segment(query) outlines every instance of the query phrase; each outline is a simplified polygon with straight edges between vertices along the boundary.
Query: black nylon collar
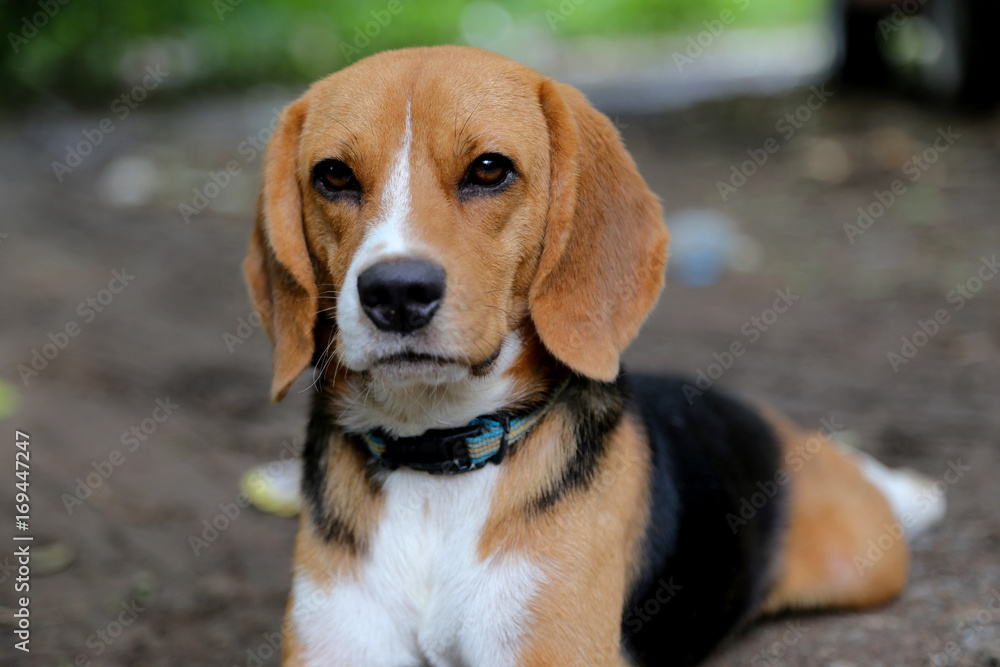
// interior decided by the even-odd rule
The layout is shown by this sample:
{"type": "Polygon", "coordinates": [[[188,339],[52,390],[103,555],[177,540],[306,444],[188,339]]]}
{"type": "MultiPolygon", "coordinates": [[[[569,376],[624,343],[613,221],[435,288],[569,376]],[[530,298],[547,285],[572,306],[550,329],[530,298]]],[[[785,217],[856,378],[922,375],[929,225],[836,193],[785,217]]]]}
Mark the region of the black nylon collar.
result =
{"type": "Polygon", "coordinates": [[[390,469],[404,467],[436,474],[454,474],[479,469],[490,463],[499,464],[505,458],[509,446],[527,434],[546,415],[569,382],[568,378],[553,391],[544,405],[529,413],[517,416],[503,411],[478,417],[467,425],[444,429],[431,429],[420,435],[407,437],[392,437],[379,429],[357,435],[373,457],[390,469]]]}
{"type": "Polygon", "coordinates": [[[469,424],[455,428],[429,430],[417,436],[394,438],[377,429],[372,435],[376,438],[363,438],[369,449],[389,470],[404,467],[436,474],[455,474],[482,468],[488,463],[499,464],[505,458],[509,444],[510,418],[505,414],[497,414],[478,418],[469,424]],[[496,450],[485,457],[474,457],[470,450],[470,440],[487,434],[495,423],[499,428],[499,442],[496,450]],[[369,441],[377,438],[385,445],[381,453],[374,452],[369,441]]]}

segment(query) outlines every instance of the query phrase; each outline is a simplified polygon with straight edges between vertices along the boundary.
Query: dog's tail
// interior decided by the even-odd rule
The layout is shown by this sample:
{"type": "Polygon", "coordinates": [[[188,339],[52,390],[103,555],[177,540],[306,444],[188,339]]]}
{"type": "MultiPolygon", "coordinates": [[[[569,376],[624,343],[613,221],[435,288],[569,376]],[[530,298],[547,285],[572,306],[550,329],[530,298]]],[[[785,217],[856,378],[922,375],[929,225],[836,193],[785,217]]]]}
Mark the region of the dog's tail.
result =
{"type": "Polygon", "coordinates": [[[867,453],[848,448],[848,454],[856,459],[858,467],[867,480],[885,496],[897,520],[904,529],[909,540],[925,532],[944,517],[947,505],[946,496],[949,484],[947,479],[934,480],[909,468],[892,469],[886,466],[867,453]]]}

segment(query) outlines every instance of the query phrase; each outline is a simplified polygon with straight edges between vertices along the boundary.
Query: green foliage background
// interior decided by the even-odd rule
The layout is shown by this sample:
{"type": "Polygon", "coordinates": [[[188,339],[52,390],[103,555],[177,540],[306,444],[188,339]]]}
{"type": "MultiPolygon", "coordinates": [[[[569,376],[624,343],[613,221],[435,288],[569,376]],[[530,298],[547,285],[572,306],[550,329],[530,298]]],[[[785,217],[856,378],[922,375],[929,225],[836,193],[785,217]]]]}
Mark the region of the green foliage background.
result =
{"type": "MultiPolygon", "coordinates": [[[[331,1],[327,0],[0,0],[5,38],[0,57],[4,106],[8,107],[56,98],[78,104],[103,104],[127,88],[129,63],[154,63],[158,54],[170,53],[170,62],[183,63],[181,76],[171,78],[170,92],[175,95],[202,90],[245,89],[253,84],[307,82],[347,65],[342,44],[351,45],[358,29],[374,19],[372,13],[385,11],[390,0],[331,1]],[[47,9],[53,15],[33,34],[25,22],[47,9]]],[[[581,0],[496,1],[520,26],[533,21],[541,30],[552,31],[558,39],[602,34],[622,38],[643,34],[702,30],[702,21],[716,19],[724,9],[734,10],[739,27],[777,26],[814,17],[825,0],[581,0]],[[564,18],[553,31],[545,12],[564,18]]],[[[457,0],[397,0],[403,8],[362,51],[361,56],[387,49],[413,45],[464,43],[459,20],[470,3],[457,0]]]]}

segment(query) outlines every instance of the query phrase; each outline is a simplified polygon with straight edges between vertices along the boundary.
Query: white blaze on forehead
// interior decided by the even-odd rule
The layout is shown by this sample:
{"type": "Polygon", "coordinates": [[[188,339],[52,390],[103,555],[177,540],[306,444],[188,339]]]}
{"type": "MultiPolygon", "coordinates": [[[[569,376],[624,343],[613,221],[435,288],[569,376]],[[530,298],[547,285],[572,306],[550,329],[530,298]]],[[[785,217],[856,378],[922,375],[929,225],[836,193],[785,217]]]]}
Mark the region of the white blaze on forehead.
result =
{"type": "Polygon", "coordinates": [[[366,232],[364,238],[353,259],[346,275],[338,301],[336,319],[344,346],[343,350],[347,367],[352,368],[360,359],[354,357],[360,353],[363,342],[371,333],[364,321],[365,316],[361,309],[357,289],[357,278],[360,273],[384,257],[406,254],[412,245],[407,234],[411,198],[410,183],[410,161],[412,141],[411,112],[409,103],[407,103],[403,136],[381,194],[378,215],[366,232]]]}
{"type": "Polygon", "coordinates": [[[407,248],[405,232],[410,211],[411,198],[410,181],[410,163],[412,140],[411,113],[410,104],[407,102],[403,139],[381,194],[378,217],[366,233],[365,238],[355,257],[352,268],[367,267],[379,256],[404,252],[407,248]]]}

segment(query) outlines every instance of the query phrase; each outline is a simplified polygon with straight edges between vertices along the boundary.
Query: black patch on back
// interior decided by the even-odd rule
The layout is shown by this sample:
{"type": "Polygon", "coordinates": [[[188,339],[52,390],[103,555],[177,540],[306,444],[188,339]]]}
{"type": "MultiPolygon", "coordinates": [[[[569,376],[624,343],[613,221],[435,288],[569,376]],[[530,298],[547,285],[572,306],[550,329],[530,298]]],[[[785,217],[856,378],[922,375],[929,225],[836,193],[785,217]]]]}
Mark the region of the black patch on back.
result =
{"type": "Polygon", "coordinates": [[[627,396],[621,375],[614,383],[601,383],[575,375],[558,400],[559,407],[569,413],[570,422],[575,426],[575,450],[555,485],[545,491],[533,501],[531,510],[540,512],[550,508],[570,491],[587,489],[608,448],[608,438],[622,419],[627,396]]]}
{"type": "Polygon", "coordinates": [[[641,661],[649,665],[688,665],[697,663],[752,614],[767,592],[771,574],[772,553],[784,519],[785,494],[782,485],[768,486],[777,490],[746,524],[732,528],[727,517],[740,517],[741,501],[762,492],[757,483],[773,482],[779,469],[780,447],[771,429],[755,411],[719,392],[707,391],[687,399],[682,378],[630,377],[634,397],[629,406],[644,422],[652,455],[650,522],[646,530],[645,566],[630,595],[623,613],[622,637],[641,661]]]}

